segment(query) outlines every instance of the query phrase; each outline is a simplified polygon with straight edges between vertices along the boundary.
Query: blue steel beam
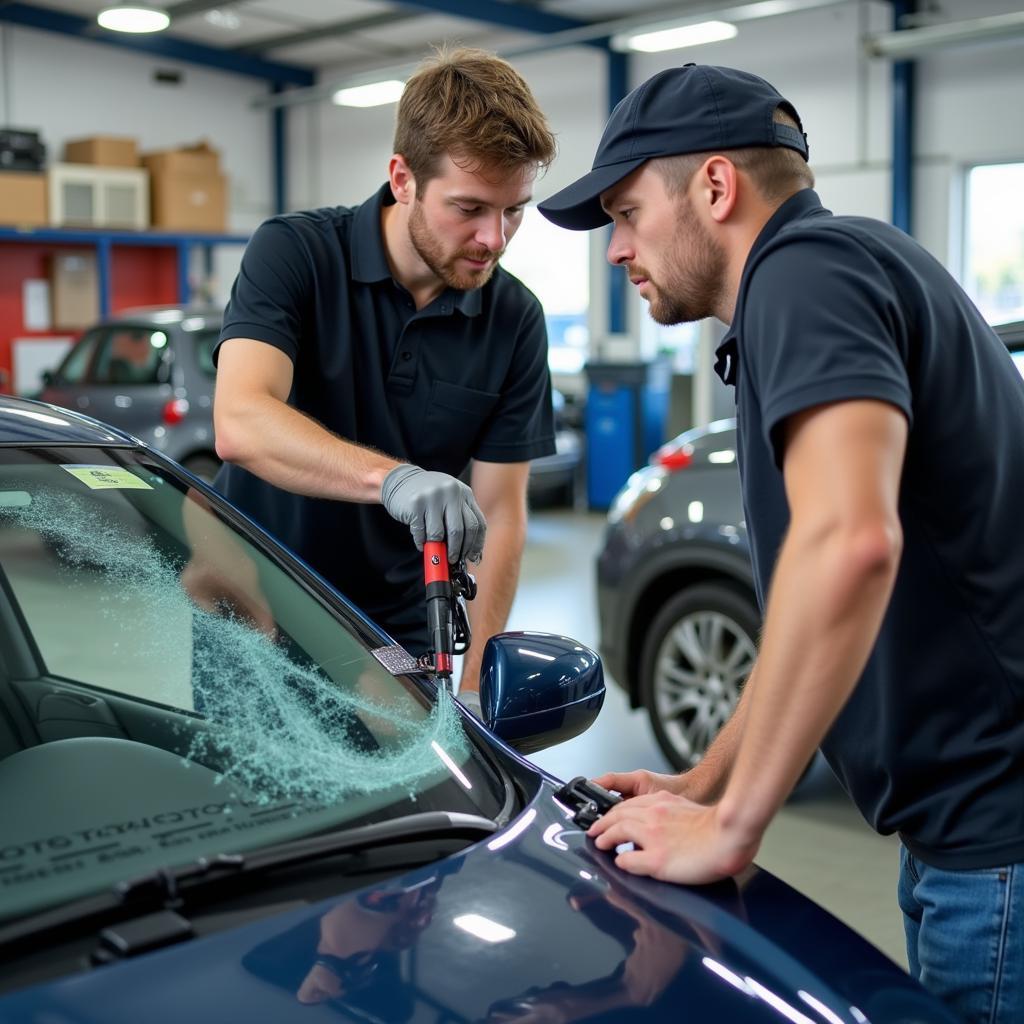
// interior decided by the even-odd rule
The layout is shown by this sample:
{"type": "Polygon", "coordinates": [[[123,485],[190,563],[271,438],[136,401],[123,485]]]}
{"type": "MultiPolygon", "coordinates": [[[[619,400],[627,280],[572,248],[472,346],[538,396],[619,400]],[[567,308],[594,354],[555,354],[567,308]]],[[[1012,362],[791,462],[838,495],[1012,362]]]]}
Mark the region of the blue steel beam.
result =
{"type": "MultiPolygon", "coordinates": [[[[913,219],[913,163],[915,112],[915,63],[910,60],[894,62],[892,75],[893,97],[892,125],[893,129],[892,178],[892,224],[912,235],[913,219]]],[[[893,0],[894,29],[898,30],[904,27],[905,16],[915,13],[917,6],[916,0],[893,0]]]]}
{"type": "MultiPolygon", "coordinates": [[[[285,107],[275,107],[271,112],[272,131],[271,136],[272,180],[274,200],[274,212],[279,215],[286,212],[287,197],[288,191],[286,149],[287,143],[287,113],[285,107]]],[[[272,91],[276,94],[285,90],[281,83],[272,83],[272,91]]]]}
{"type": "MultiPolygon", "coordinates": [[[[500,0],[402,0],[403,7],[417,7],[438,13],[526,32],[545,34],[586,27],[587,22],[500,0]]],[[[591,46],[604,50],[608,50],[608,37],[584,41],[581,45],[591,46]]]]}
{"type": "MultiPolygon", "coordinates": [[[[609,269],[608,278],[608,328],[611,333],[625,333],[628,326],[627,318],[628,278],[624,270],[618,267],[609,269]]],[[[627,54],[609,51],[607,59],[607,97],[609,114],[628,93],[629,69],[630,62],[627,54]]],[[[611,226],[607,230],[610,238],[611,226]]]]}
{"type": "Polygon", "coordinates": [[[268,81],[299,86],[313,86],[316,81],[316,72],[305,67],[268,61],[253,55],[210,47],[160,34],[149,36],[131,36],[102,29],[92,19],[21,3],[0,3],[0,21],[103,43],[140,53],[187,62],[268,81]]]}

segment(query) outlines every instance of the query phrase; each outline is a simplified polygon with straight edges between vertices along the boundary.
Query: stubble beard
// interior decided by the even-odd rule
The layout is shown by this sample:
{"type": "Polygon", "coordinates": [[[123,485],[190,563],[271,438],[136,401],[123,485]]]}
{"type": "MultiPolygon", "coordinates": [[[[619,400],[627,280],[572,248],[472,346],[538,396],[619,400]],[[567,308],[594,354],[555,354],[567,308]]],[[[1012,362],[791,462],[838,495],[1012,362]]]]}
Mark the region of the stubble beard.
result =
{"type": "Polygon", "coordinates": [[[688,200],[683,200],[677,218],[677,240],[665,262],[664,285],[647,278],[654,294],[649,298],[649,313],[657,323],[667,326],[698,321],[715,315],[724,285],[727,262],[725,251],[711,237],[694,212],[688,200]]]}
{"type": "Polygon", "coordinates": [[[434,275],[448,287],[461,291],[469,291],[483,286],[491,277],[497,267],[501,252],[460,250],[447,257],[438,238],[431,232],[422,209],[418,203],[413,203],[408,220],[410,240],[417,254],[434,275]],[[490,258],[491,262],[487,267],[476,270],[459,268],[457,262],[460,257],[483,260],[490,258]]]}

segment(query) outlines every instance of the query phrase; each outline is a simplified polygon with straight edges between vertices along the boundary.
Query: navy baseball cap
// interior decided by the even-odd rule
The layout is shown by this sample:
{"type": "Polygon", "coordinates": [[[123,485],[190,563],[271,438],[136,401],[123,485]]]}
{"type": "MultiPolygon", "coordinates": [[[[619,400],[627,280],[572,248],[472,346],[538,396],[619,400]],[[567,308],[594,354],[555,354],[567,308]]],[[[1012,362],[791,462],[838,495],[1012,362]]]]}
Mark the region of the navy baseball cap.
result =
{"type": "Polygon", "coordinates": [[[797,111],[774,87],[756,75],[730,68],[688,64],[658,73],[628,94],[613,110],[600,141],[591,172],[538,205],[542,214],[556,225],[575,230],[589,230],[611,222],[600,205],[600,195],[652,158],[690,153],[762,146],[785,146],[808,158],[808,145],[797,111]],[[781,106],[801,127],[801,131],[774,121],[775,110],[781,106]]]}

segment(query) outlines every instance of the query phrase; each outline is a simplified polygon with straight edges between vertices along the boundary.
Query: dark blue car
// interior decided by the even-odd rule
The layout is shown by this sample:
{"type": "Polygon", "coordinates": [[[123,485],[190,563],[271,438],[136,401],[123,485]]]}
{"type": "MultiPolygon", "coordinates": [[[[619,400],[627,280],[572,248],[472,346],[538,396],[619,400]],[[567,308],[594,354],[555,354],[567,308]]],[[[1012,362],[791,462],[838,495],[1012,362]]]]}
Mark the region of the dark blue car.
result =
{"type": "Polygon", "coordinates": [[[520,756],[587,728],[604,698],[600,663],[590,650],[565,638],[524,632],[491,638],[484,657],[485,728],[383,633],[308,569],[181,468],[117,431],[50,405],[0,399],[0,1021],[40,1024],[138,1024],[320,1020],[389,1022],[705,1021],[816,1024],[947,1022],[952,1019],[895,965],[817,906],[758,868],[715,886],[688,889],[627,876],[589,842],[575,819],[588,805],[520,756]]]}

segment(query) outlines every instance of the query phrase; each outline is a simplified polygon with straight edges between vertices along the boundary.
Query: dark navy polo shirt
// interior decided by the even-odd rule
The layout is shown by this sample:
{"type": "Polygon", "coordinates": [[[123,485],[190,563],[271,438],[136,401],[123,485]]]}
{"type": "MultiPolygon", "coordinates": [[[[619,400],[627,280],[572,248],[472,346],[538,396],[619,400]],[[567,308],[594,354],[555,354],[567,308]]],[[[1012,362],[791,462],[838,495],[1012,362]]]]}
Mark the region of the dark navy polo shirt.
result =
{"type": "Polygon", "coordinates": [[[794,195],[776,211],[755,242],[744,268],[733,325],[718,351],[718,371],[736,389],[739,463],[758,594],[762,607],[789,518],[782,474],[782,424],[789,416],[822,403],[869,398],[889,403],[906,415],[910,429],[899,502],[904,548],[891,600],[863,676],[822,744],[824,754],[864,815],[882,834],[896,831],[913,854],[941,869],[981,868],[1024,859],[1024,441],[1024,385],[1003,345],[946,270],[911,238],[881,221],[831,215],[811,189],[794,195]]]}
{"type": "MultiPolygon", "coordinates": [[[[294,363],[294,381],[288,402],[339,436],[428,469],[460,475],[471,459],[500,463],[525,461],[555,451],[545,323],[540,303],[518,279],[499,268],[484,287],[468,291],[447,290],[418,312],[409,293],[392,279],[382,237],[381,208],[394,200],[387,184],[368,201],[354,208],[327,208],[276,217],[264,223],[249,241],[225,314],[220,340],[252,338],[280,348],[294,363]]],[[[426,633],[422,562],[406,526],[395,522],[381,506],[303,497],[278,489],[235,465],[224,465],[216,486],[234,503],[302,557],[398,639],[414,644],[426,633]]]]}

